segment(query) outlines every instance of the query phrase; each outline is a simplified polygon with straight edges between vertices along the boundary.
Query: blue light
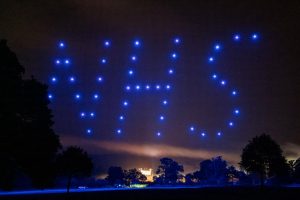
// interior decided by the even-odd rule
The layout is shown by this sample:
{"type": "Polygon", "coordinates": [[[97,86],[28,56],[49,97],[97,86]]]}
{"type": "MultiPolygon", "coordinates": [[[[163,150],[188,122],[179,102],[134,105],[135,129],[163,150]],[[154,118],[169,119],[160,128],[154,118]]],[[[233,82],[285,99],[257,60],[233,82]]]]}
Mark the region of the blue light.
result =
{"type": "Polygon", "coordinates": [[[136,90],[140,90],[140,85],[137,85],[135,86],[136,90]]]}
{"type": "Polygon", "coordinates": [[[204,133],[203,131],[201,134],[202,137],[205,137],[206,135],[205,131],[204,133]]]}
{"type": "Polygon", "coordinates": [[[216,51],[220,50],[220,45],[218,44],[216,44],[214,48],[216,49],[214,50],[218,50],[216,51]]]}
{"type": "Polygon", "coordinates": [[[61,43],[60,41],[59,46],[61,48],[65,47],[65,45],[62,41],[61,43]]]}
{"type": "Polygon", "coordinates": [[[255,40],[259,37],[258,36],[257,34],[252,34],[252,39],[255,40]]]}
{"type": "Polygon", "coordinates": [[[124,120],[124,116],[122,114],[120,117],[119,115],[119,120],[122,121],[124,120]]]}
{"type": "Polygon", "coordinates": [[[175,38],[174,41],[175,44],[179,44],[180,43],[180,39],[179,38],[175,38]]]}
{"type": "Polygon", "coordinates": [[[108,61],[104,58],[102,58],[101,61],[102,64],[106,64],[107,62],[108,61]]]}
{"type": "Polygon", "coordinates": [[[234,112],[237,116],[240,112],[238,109],[235,109],[234,112]]]}
{"type": "Polygon", "coordinates": [[[212,77],[213,79],[217,79],[218,75],[217,77],[217,74],[213,74],[212,77]]]}
{"type": "Polygon", "coordinates": [[[55,62],[57,65],[60,64],[60,60],[57,59],[55,62]]]}
{"type": "Polygon", "coordinates": [[[168,103],[167,99],[166,101],[165,99],[162,103],[164,104],[162,105],[167,105],[168,103]]]}
{"type": "Polygon", "coordinates": [[[214,60],[214,58],[213,57],[209,57],[208,61],[209,59],[209,62],[213,62],[214,60]]]}
{"type": "Polygon", "coordinates": [[[121,134],[122,132],[122,130],[121,129],[117,129],[117,134],[121,134]]]}
{"type": "Polygon", "coordinates": [[[51,80],[53,83],[57,82],[57,78],[56,77],[52,77],[51,80]]]}
{"type": "Polygon", "coordinates": [[[87,128],[86,133],[90,135],[91,133],[92,135],[92,129],[88,129],[87,128]]]}
{"type": "Polygon", "coordinates": [[[137,47],[141,46],[140,45],[140,41],[139,40],[135,40],[134,42],[134,46],[137,47]]]}
{"type": "Polygon", "coordinates": [[[234,34],[234,39],[235,41],[239,41],[240,39],[240,35],[236,34],[235,36],[234,34]]]}
{"type": "Polygon", "coordinates": [[[220,82],[222,86],[225,86],[226,85],[226,81],[224,80],[223,80],[220,82]]]}
{"type": "Polygon", "coordinates": [[[110,45],[110,41],[106,40],[105,42],[104,40],[104,45],[105,47],[109,47],[110,45]]]}
{"type": "Polygon", "coordinates": [[[162,122],[165,118],[165,117],[161,115],[159,118],[162,122]]]}
{"type": "Polygon", "coordinates": [[[169,69],[168,72],[169,74],[173,74],[174,72],[174,70],[173,69],[169,69]]]}
{"type": "Polygon", "coordinates": [[[95,115],[94,111],[93,113],[92,111],[90,114],[90,118],[91,116],[93,118],[95,115]]]}
{"type": "Polygon", "coordinates": [[[188,129],[192,132],[196,131],[195,130],[195,127],[193,126],[192,126],[188,129]]]}
{"type": "Polygon", "coordinates": [[[65,64],[69,64],[70,62],[67,58],[65,61],[65,64]]]}
{"type": "Polygon", "coordinates": [[[221,132],[217,132],[217,136],[221,136],[223,134],[221,132]]]}
{"type": "Polygon", "coordinates": [[[168,90],[172,87],[170,85],[166,85],[166,89],[168,90]]]}
{"type": "Polygon", "coordinates": [[[86,116],[85,112],[81,112],[80,115],[81,118],[84,118],[86,116]]]}
{"type": "Polygon", "coordinates": [[[156,85],[156,89],[158,90],[162,87],[160,85],[156,85]]]}
{"type": "Polygon", "coordinates": [[[129,101],[123,101],[123,106],[127,107],[129,103],[127,102],[129,101]]]}
{"type": "Polygon", "coordinates": [[[229,127],[233,127],[234,125],[235,124],[231,121],[228,123],[229,127]]]}
{"type": "Polygon", "coordinates": [[[176,53],[172,53],[171,57],[174,59],[178,58],[177,57],[177,54],[176,53]]]}
{"type": "Polygon", "coordinates": [[[69,81],[73,83],[74,81],[75,83],[75,77],[71,76],[69,79],[69,81]]]}
{"type": "Polygon", "coordinates": [[[128,85],[126,87],[127,92],[128,91],[132,88],[128,85]]]}
{"type": "Polygon", "coordinates": [[[145,87],[147,91],[148,90],[150,89],[150,85],[146,85],[145,87]]]}
{"type": "Polygon", "coordinates": [[[81,98],[81,95],[79,94],[75,94],[75,99],[77,99],[77,100],[81,98]]]}
{"type": "Polygon", "coordinates": [[[98,94],[94,94],[93,97],[94,99],[98,99],[99,97],[99,95],[98,94]]]}
{"type": "Polygon", "coordinates": [[[161,136],[161,132],[158,131],[156,134],[157,136],[161,136]]]}
{"type": "Polygon", "coordinates": [[[99,76],[98,78],[97,76],[97,81],[100,82],[104,81],[103,80],[103,77],[99,76]]]}
{"type": "Polygon", "coordinates": [[[137,59],[137,57],[136,56],[132,56],[131,59],[132,61],[136,61],[137,59]]]}
{"type": "Polygon", "coordinates": [[[236,96],[237,95],[237,91],[233,90],[232,93],[233,96],[236,96]]]}
{"type": "Polygon", "coordinates": [[[134,74],[133,70],[129,70],[128,73],[130,76],[134,74]]]}
{"type": "Polygon", "coordinates": [[[53,99],[53,95],[52,94],[48,94],[48,99],[53,99]]]}

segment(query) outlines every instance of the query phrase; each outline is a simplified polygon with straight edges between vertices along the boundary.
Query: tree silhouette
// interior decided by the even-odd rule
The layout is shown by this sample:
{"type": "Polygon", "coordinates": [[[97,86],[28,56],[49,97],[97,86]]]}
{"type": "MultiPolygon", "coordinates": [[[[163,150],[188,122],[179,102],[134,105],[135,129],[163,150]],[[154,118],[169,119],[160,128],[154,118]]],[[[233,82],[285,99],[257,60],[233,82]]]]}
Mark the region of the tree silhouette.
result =
{"type": "Polygon", "coordinates": [[[110,166],[112,167],[109,167],[108,171],[108,175],[105,179],[109,182],[110,185],[121,184],[125,183],[124,182],[125,175],[124,173],[124,169],[123,171],[122,167],[114,166],[110,166]]]}
{"type": "Polygon", "coordinates": [[[134,169],[125,170],[124,173],[124,177],[126,185],[130,185],[134,183],[141,183],[146,181],[147,179],[147,177],[141,173],[141,172],[134,168],[134,169]]]}
{"type": "Polygon", "coordinates": [[[93,167],[93,164],[91,159],[85,151],[79,147],[74,146],[70,146],[59,155],[57,159],[58,172],[62,175],[66,176],[67,178],[67,192],[69,193],[70,188],[72,179],[75,178],[79,178],[92,176],[91,175],[93,167]]]}
{"type": "Polygon", "coordinates": [[[170,158],[164,158],[160,159],[160,164],[157,169],[156,174],[159,176],[156,178],[156,182],[160,182],[163,184],[175,184],[178,180],[182,178],[184,176],[180,173],[183,172],[184,172],[184,170],[183,166],[179,164],[175,161],[170,158]]]}
{"type": "Polygon", "coordinates": [[[300,182],[300,158],[296,159],[298,160],[293,161],[293,178],[298,182],[300,182]]]}
{"type": "Polygon", "coordinates": [[[34,79],[27,80],[23,80],[22,76],[25,71],[19,62],[15,54],[9,49],[5,40],[0,40],[0,89],[1,93],[0,104],[0,157],[1,161],[0,174],[0,187],[7,189],[12,188],[16,172],[20,171],[27,174],[32,180],[33,187],[44,187],[49,186],[54,178],[52,171],[53,161],[60,146],[59,138],[51,128],[53,124],[51,111],[48,107],[49,102],[47,93],[47,86],[34,79]]]}
{"type": "Polygon", "coordinates": [[[244,169],[249,173],[255,173],[259,174],[261,186],[263,186],[265,179],[273,176],[282,177],[288,174],[288,170],[289,168],[285,158],[282,154],[282,151],[279,145],[268,135],[262,133],[262,135],[254,137],[246,146],[243,150],[241,158],[240,166],[244,169]]]}

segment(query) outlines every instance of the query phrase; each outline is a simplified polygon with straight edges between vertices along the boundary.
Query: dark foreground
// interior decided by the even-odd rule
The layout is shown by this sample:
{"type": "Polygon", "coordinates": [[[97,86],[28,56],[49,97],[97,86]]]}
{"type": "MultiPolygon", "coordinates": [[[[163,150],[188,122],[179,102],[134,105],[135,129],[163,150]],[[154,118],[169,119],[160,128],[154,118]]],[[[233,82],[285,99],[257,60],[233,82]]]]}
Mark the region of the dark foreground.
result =
{"type": "Polygon", "coordinates": [[[149,199],[153,200],[158,199],[170,199],[191,200],[196,199],[211,200],[223,200],[227,199],[234,200],[256,200],[260,199],[269,200],[275,200],[300,199],[300,188],[290,188],[286,187],[274,188],[276,187],[268,188],[258,188],[250,187],[252,188],[232,187],[221,187],[219,188],[177,188],[173,189],[169,188],[134,189],[116,190],[90,191],[73,192],[69,194],[62,193],[32,194],[6,195],[0,195],[0,199],[11,200],[20,200],[18,199],[27,200],[74,200],[96,200],[100,199],[119,200],[135,199],[142,200],[149,199]]]}

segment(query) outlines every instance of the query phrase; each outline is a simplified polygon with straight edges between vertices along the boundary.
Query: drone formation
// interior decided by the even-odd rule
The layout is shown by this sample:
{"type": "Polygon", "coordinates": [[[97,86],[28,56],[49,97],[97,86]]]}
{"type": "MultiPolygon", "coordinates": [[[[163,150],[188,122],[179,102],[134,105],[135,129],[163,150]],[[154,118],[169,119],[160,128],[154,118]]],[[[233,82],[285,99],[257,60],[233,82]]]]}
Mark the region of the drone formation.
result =
{"type": "MultiPolygon", "coordinates": [[[[129,111],[132,106],[133,102],[129,100],[133,93],[151,92],[151,95],[162,94],[163,97],[159,100],[160,111],[154,120],[157,124],[157,129],[154,133],[157,137],[161,137],[164,133],[160,128],[161,124],[166,123],[167,116],[166,111],[171,101],[169,94],[175,89],[174,85],[174,81],[176,78],[176,66],[180,58],[179,53],[179,48],[182,44],[181,38],[176,37],[172,39],[172,50],[167,54],[168,62],[170,67],[166,67],[164,76],[167,77],[168,82],[162,81],[158,81],[154,83],[145,81],[141,82],[136,82],[138,74],[138,68],[140,57],[140,53],[142,45],[142,41],[137,39],[132,42],[131,47],[132,47],[130,56],[127,58],[130,66],[128,66],[125,75],[130,81],[124,84],[121,90],[123,91],[122,98],[120,102],[120,111],[118,116],[116,116],[117,123],[115,130],[113,130],[114,134],[120,135],[124,133],[124,128],[127,118],[130,113],[129,111]]],[[[225,87],[230,91],[228,95],[232,98],[236,98],[240,95],[236,88],[229,85],[227,80],[223,78],[219,72],[212,71],[209,78],[218,84],[216,86],[225,87]]],[[[77,84],[78,77],[73,75],[62,78],[55,75],[52,75],[49,80],[51,86],[49,90],[54,91],[54,90],[61,79],[65,79],[71,84],[77,84]]],[[[224,47],[221,43],[215,43],[211,50],[211,55],[207,59],[208,65],[214,65],[224,47]]],[[[224,121],[226,127],[233,128],[236,124],[236,122],[241,111],[237,104],[230,112],[231,114],[231,118],[224,121]]],[[[88,96],[93,101],[98,101],[102,97],[98,91],[88,95],[84,95],[80,92],[75,92],[71,98],[76,101],[80,101],[88,96]]],[[[208,133],[204,131],[203,127],[199,128],[200,126],[194,123],[191,123],[186,126],[186,131],[192,133],[198,133],[202,137],[206,137],[208,133]]],[[[55,58],[54,65],[59,66],[72,66],[72,61],[69,57],[63,56],[56,59],[55,58]]],[[[94,111],[80,111],[77,116],[82,119],[93,119],[97,117],[97,113],[94,111]]],[[[109,50],[112,45],[112,40],[106,40],[102,42],[104,50],[109,50]]],[[[104,77],[101,74],[93,78],[94,82],[99,84],[103,84],[104,77]]],[[[232,41],[237,43],[242,41],[243,37],[239,34],[234,34],[232,37],[232,41]]],[[[109,65],[109,57],[101,57],[99,63],[101,65],[109,65]]],[[[67,46],[65,42],[62,41],[58,43],[58,49],[63,52],[67,46]]],[[[93,135],[94,131],[93,127],[87,127],[84,134],[93,135]]],[[[258,34],[254,33],[250,35],[250,39],[254,41],[258,40],[259,38],[258,34]]],[[[54,103],[55,93],[49,93],[48,97],[51,102],[54,103]]],[[[219,130],[212,134],[218,137],[222,136],[223,134],[222,130],[219,130]]]]}

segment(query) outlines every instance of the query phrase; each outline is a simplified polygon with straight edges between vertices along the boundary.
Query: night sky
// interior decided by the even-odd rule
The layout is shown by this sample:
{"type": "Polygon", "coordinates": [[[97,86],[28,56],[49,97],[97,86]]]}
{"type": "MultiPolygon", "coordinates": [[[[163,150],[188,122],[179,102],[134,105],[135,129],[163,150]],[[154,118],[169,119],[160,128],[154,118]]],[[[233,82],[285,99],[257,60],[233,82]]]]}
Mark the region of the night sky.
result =
{"type": "Polygon", "coordinates": [[[134,167],[156,167],[160,157],[169,156],[185,165],[186,171],[196,170],[201,160],[221,155],[231,163],[237,165],[243,146],[254,136],[263,133],[269,134],[282,145],[288,158],[300,157],[300,109],[299,38],[300,3],[295,1],[269,2],[263,1],[157,1],[135,0],[69,1],[1,0],[0,5],[0,38],[8,39],[8,45],[15,52],[26,70],[26,77],[33,76],[49,85],[49,92],[54,95],[50,105],[53,110],[55,124],[54,129],[60,136],[64,145],[79,145],[88,151],[93,157],[96,167],[95,174],[102,174],[110,165],[120,165],[125,168],[134,167]],[[153,86],[170,84],[171,91],[145,91],[144,87],[147,82],[153,86]],[[67,66],[55,66],[55,59],[68,57],[71,63],[67,66]],[[128,84],[141,84],[142,90],[126,92],[124,88],[128,84]],[[225,87],[211,77],[214,71],[227,81],[225,87]],[[95,119],[83,119],[79,116],[81,112],[95,112],[95,119]],[[95,81],[99,74],[104,77],[102,84],[95,81]],[[135,64],[128,58],[134,54],[138,58],[135,64]],[[234,117],[232,113],[236,107],[240,110],[239,115],[234,117]],[[177,52],[178,59],[174,61],[171,56],[171,52],[177,52]],[[128,100],[129,105],[126,109],[122,105],[122,100],[128,100]],[[133,43],[138,38],[141,47],[135,48],[133,43]],[[50,82],[53,75],[59,80],[54,85],[50,82]],[[76,77],[76,82],[71,84],[68,80],[70,76],[76,77]],[[240,41],[233,41],[234,34],[240,34],[240,41]],[[233,88],[238,91],[238,95],[234,97],[230,94],[233,88]],[[111,43],[110,48],[105,48],[104,43],[108,39],[111,43]],[[81,99],[77,101],[73,98],[76,93],[80,93],[81,99]],[[128,69],[134,69],[134,77],[128,75],[128,69]],[[228,122],[234,119],[234,127],[228,128],[228,122]],[[220,52],[214,51],[215,44],[220,44],[220,52]],[[100,95],[99,100],[95,101],[92,97],[96,93],[100,95]],[[58,46],[61,40],[66,46],[61,50],[58,46]],[[257,40],[250,39],[253,33],[257,33],[257,40]],[[216,59],[212,64],[208,59],[211,55],[216,59]],[[100,62],[104,56],[108,62],[104,65],[100,62]],[[174,75],[167,74],[170,68],[174,69],[174,75]],[[161,114],[166,118],[162,122],[158,119],[161,114]],[[193,125],[196,129],[193,133],[188,129],[193,125]],[[179,44],[173,43],[177,36],[180,40],[179,44]],[[88,128],[93,129],[91,134],[85,133],[88,128]],[[119,120],[120,115],[126,116],[124,121],[119,120]],[[220,138],[215,134],[219,131],[223,132],[220,138]],[[122,128],[122,134],[117,133],[118,128],[122,128]],[[160,103],[166,99],[167,105],[160,103]],[[162,135],[157,136],[158,130],[162,135]]]}

